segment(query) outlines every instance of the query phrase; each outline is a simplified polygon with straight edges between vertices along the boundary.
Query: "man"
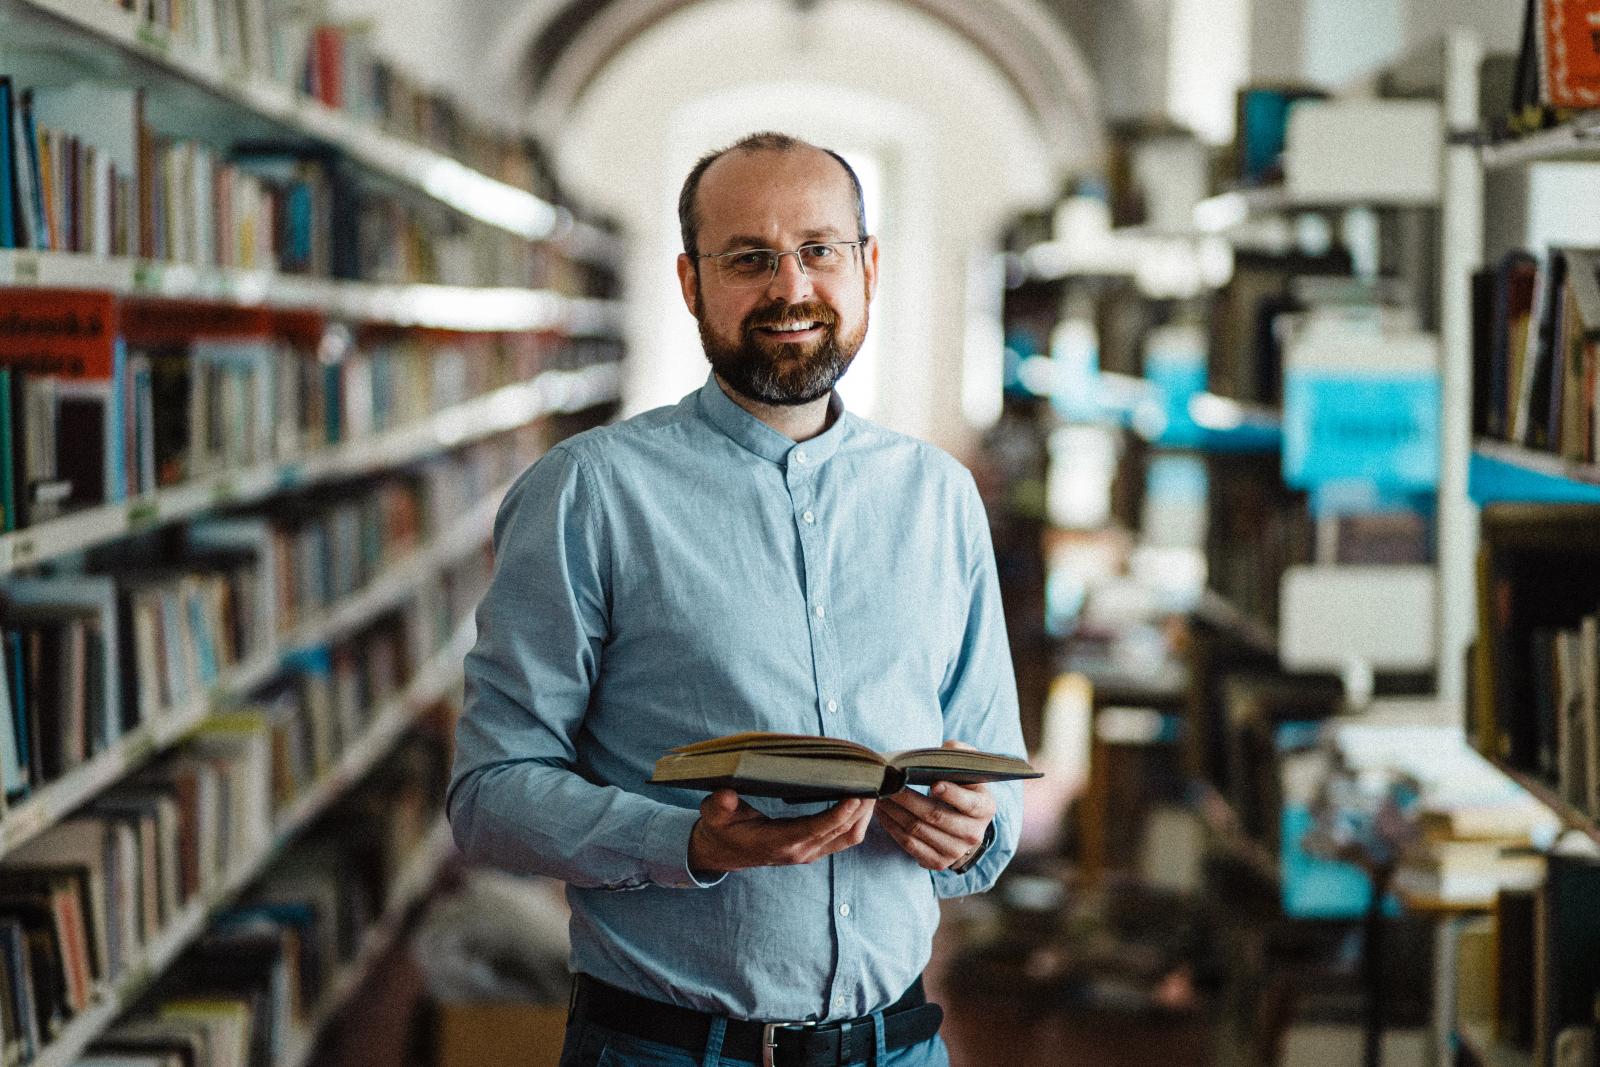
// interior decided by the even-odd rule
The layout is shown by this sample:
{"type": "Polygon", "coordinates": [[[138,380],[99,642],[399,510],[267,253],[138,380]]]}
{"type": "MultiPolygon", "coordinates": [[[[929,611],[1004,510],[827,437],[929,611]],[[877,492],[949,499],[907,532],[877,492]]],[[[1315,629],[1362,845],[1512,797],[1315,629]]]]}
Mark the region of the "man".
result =
{"type": "Polygon", "coordinates": [[[779,134],[757,134],[699,162],[679,198],[685,247],[677,272],[713,371],[705,385],[678,404],[566,440],[533,466],[507,495],[496,524],[497,573],[480,609],[448,806],[457,841],[470,858],[568,882],[576,989],[562,1064],[946,1064],[936,1007],[924,1003],[920,980],[938,918],[937,899],[987,889],[1014,850],[1021,811],[1017,783],[967,787],[947,783],[882,799],[805,806],[647,785],[654,761],[670,747],[748,729],[842,736],[883,751],[950,743],[1021,754],[1015,694],[985,517],[969,474],[943,452],[845,413],[833,387],[863,342],[878,274],[878,243],[866,233],[859,182],[840,156],[779,134]]]}

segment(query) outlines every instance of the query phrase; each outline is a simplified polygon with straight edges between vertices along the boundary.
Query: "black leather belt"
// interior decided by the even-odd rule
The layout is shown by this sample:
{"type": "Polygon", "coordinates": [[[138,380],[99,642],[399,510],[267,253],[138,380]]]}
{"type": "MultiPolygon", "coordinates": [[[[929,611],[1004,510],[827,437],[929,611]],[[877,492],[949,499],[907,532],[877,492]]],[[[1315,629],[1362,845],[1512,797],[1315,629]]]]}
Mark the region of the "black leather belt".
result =
{"type": "MultiPolygon", "coordinates": [[[[721,1053],[731,1058],[777,1067],[838,1067],[871,1061],[876,1047],[872,1018],[867,1017],[823,1024],[728,1020],[721,1053]]],[[[669,1045],[697,1055],[706,1048],[713,1015],[638,996],[581,974],[576,976],[571,1017],[639,1038],[669,1045]]],[[[890,1050],[911,1046],[935,1036],[942,1021],[942,1008],[927,1002],[920,977],[901,998],[883,1012],[885,1047],[890,1050]]]]}

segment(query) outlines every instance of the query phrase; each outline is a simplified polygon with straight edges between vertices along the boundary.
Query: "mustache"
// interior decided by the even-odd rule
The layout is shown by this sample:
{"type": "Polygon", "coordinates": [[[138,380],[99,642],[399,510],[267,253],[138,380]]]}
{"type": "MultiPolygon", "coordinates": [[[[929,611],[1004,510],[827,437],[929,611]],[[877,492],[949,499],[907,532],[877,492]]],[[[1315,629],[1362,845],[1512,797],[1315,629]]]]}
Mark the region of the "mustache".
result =
{"type": "Polygon", "coordinates": [[[802,322],[812,322],[826,326],[837,325],[837,315],[830,307],[820,302],[808,302],[800,304],[793,304],[775,309],[759,310],[750,314],[744,322],[746,330],[774,327],[781,327],[802,322]]]}

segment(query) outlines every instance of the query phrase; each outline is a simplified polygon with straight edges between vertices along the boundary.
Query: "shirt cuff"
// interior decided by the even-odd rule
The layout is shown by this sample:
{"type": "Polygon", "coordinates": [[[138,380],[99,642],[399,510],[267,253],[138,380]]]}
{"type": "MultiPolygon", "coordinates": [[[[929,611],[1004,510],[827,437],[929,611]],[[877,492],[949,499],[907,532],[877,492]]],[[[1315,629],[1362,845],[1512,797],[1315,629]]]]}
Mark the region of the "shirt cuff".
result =
{"type": "Polygon", "coordinates": [[[646,872],[652,884],[669,888],[709,888],[718,884],[727,876],[725,872],[710,881],[704,881],[690,868],[688,858],[689,843],[693,828],[700,818],[699,810],[663,805],[647,826],[643,842],[643,854],[646,872]]]}

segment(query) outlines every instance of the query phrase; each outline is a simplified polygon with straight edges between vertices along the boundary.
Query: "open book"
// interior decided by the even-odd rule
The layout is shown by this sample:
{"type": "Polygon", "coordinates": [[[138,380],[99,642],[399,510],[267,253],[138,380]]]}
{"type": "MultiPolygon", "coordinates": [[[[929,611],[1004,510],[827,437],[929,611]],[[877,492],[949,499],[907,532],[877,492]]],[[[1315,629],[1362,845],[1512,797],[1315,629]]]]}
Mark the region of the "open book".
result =
{"type": "Polygon", "coordinates": [[[1025,760],[1015,757],[962,749],[922,748],[884,754],[845,739],[748,731],[674,748],[656,762],[650,783],[705,790],[732,788],[744,795],[777,797],[794,802],[885,796],[910,786],[949,781],[963,784],[1042,777],[1025,760]]]}

